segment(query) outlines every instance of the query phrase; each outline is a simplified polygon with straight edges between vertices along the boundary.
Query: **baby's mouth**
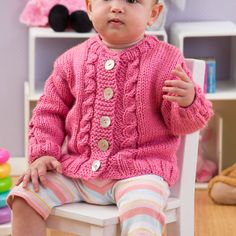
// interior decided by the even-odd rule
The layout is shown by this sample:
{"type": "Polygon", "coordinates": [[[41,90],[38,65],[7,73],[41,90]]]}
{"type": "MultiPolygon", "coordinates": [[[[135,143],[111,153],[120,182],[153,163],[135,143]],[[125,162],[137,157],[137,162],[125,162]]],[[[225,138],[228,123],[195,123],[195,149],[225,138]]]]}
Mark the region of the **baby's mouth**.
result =
{"type": "Polygon", "coordinates": [[[114,19],[110,19],[108,22],[108,23],[119,24],[124,24],[121,20],[117,18],[112,18],[114,19]]]}

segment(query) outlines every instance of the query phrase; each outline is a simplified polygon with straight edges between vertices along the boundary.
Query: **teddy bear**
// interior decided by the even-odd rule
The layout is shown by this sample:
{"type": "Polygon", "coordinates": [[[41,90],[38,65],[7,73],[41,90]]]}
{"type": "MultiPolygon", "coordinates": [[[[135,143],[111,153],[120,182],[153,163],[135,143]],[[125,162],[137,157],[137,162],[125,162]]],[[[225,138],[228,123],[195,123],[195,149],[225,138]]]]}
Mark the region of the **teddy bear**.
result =
{"type": "Polygon", "coordinates": [[[215,203],[220,204],[231,205],[235,205],[236,203],[236,163],[222,171],[220,175],[218,175],[211,179],[208,185],[208,194],[209,196],[215,203]]]}
{"type": "Polygon", "coordinates": [[[87,14],[86,9],[86,5],[84,0],[31,0],[27,2],[27,3],[22,12],[20,16],[20,22],[25,24],[29,26],[37,26],[44,27],[49,26],[54,30],[60,32],[65,30],[69,26],[78,32],[89,32],[92,28],[92,24],[87,14]]]}

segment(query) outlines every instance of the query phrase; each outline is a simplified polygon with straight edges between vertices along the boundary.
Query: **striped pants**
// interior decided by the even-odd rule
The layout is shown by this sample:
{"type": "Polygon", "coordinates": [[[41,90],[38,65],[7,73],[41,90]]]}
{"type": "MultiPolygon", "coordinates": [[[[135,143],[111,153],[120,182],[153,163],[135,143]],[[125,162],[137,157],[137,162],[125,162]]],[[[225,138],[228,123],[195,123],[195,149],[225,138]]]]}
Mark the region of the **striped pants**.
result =
{"type": "Polygon", "coordinates": [[[21,197],[45,219],[48,217],[52,208],[66,203],[79,202],[84,201],[93,204],[105,205],[116,204],[118,207],[120,217],[121,233],[122,236],[161,236],[164,223],[165,223],[164,209],[169,193],[168,185],[161,177],[154,175],[146,175],[134,177],[122,180],[90,180],[72,179],[53,172],[48,172],[47,177],[47,186],[40,186],[39,192],[35,193],[30,183],[27,189],[25,189],[20,186],[15,186],[11,191],[8,197],[7,201],[10,207],[11,207],[14,195],[21,197]]]}

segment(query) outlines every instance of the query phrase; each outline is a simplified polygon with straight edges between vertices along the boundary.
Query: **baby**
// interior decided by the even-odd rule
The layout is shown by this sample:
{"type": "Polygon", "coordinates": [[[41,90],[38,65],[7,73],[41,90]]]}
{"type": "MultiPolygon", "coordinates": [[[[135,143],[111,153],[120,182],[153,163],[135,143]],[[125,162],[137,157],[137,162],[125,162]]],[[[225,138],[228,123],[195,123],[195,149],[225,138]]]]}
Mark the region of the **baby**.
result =
{"type": "Polygon", "coordinates": [[[205,99],[203,92],[192,80],[191,75],[185,64],[183,55],[173,46],[145,34],[146,27],[152,25],[161,13],[163,5],[155,0],[92,0],[87,2],[88,14],[97,32],[95,36],[67,51],[56,60],[53,71],[46,82],[44,92],[33,113],[29,128],[29,168],[20,178],[8,197],[8,203],[13,209],[13,235],[37,235],[41,236],[46,235],[45,221],[53,207],[68,203],[84,201],[93,204],[116,204],[119,210],[121,230],[121,236],[148,236],[161,235],[165,221],[164,208],[172,185],[177,181],[178,173],[176,154],[180,141],[180,136],[193,132],[205,126],[213,113],[211,103],[205,99]],[[62,152],[63,142],[66,148],[62,152]]]}

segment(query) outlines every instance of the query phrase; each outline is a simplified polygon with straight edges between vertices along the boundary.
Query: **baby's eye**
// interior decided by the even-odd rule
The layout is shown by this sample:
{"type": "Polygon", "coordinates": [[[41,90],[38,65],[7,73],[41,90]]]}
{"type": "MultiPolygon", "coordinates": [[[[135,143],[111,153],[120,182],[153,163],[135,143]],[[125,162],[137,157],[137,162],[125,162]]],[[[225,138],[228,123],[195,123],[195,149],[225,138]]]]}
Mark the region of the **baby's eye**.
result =
{"type": "Polygon", "coordinates": [[[126,0],[127,2],[131,4],[136,3],[139,1],[137,0],[126,0]]]}

